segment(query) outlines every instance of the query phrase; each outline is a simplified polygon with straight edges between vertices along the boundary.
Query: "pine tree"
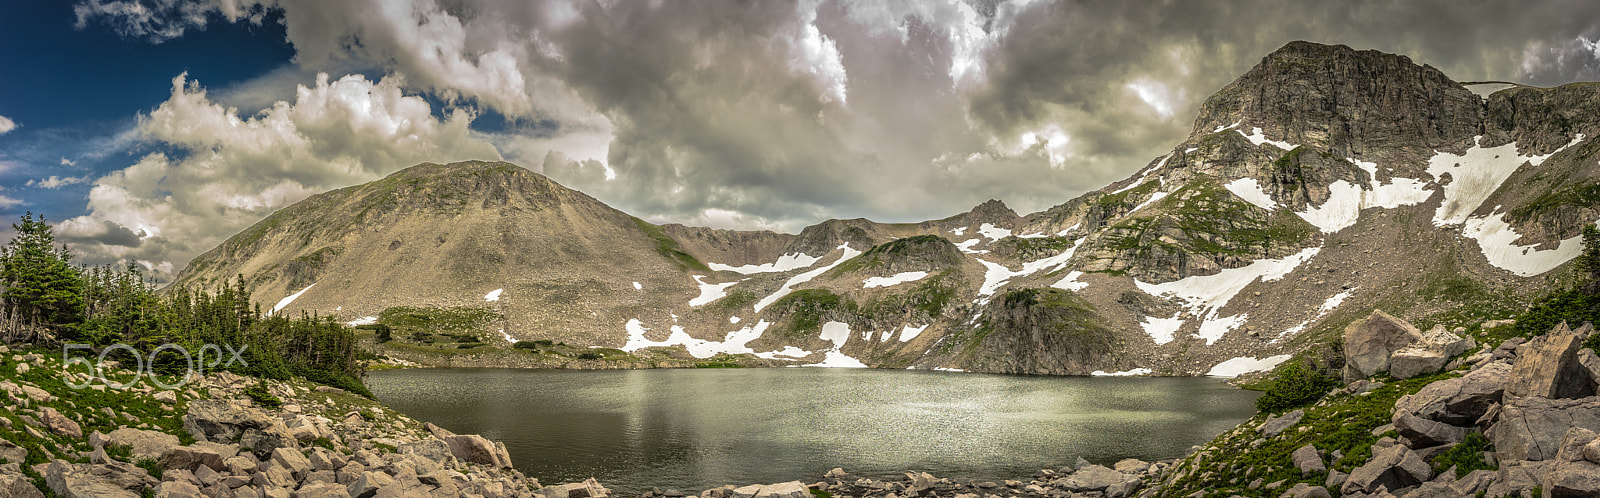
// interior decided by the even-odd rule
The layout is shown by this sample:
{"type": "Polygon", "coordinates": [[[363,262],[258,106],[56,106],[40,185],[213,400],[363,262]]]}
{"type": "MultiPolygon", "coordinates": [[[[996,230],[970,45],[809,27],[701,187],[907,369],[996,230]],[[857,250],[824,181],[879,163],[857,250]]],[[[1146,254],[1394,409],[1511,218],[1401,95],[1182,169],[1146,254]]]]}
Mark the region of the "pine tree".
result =
{"type": "Polygon", "coordinates": [[[71,253],[63,246],[57,248],[51,227],[42,216],[35,219],[31,212],[23,216],[20,224],[12,224],[17,235],[0,250],[0,285],[5,289],[0,294],[0,303],[13,318],[14,330],[5,331],[9,339],[37,328],[57,329],[81,322],[84,305],[82,278],[79,271],[70,264],[71,253]]]}
{"type": "Polygon", "coordinates": [[[1584,247],[1583,252],[1577,259],[1574,264],[1581,282],[1581,289],[1590,296],[1600,296],[1600,229],[1591,224],[1585,224],[1583,231],[1583,241],[1584,247]]]}

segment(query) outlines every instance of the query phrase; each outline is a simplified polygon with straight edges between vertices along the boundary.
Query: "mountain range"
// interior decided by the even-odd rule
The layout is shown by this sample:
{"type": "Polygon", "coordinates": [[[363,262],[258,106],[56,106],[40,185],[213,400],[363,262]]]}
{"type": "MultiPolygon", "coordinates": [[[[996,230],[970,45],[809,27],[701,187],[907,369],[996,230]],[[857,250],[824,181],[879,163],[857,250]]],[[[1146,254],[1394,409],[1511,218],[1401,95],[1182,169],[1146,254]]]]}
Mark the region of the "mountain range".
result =
{"type": "Polygon", "coordinates": [[[1296,41],[1281,48],[1203,102],[1189,136],[1126,179],[1027,216],[992,200],[952,217],[914,224],[830,219],[792,234],[651,224],[524,168],[503,161],[418,165],[371,183],[323,193],[282,209],[194,260],[178,275],[173,287],[209,287],[240,276],[259,302],[277,313],[313,312],[356,325],[382,322],[416,310],[481,310],[471,346],[442,357],[396,347],[387,352],[415,362],[519,365],[512,359],[545,351],[511,347],[536,341],[607,352],[567,366],[688,364],[715,359],[770,365],[856,366],[1056,375],[1232,375],[1271,367],[1295,353],[1333,341],[1346,324],[1379,309],[1422,326],[1454,327],[1512,314],[1566,276],[1565,265],[1581,252],[1581,228],[1600,219],[1600,115],[1600,85],[1585,82],[1544,89],[1499,82],[1464,84],[1404,56],[1296,41]]]}

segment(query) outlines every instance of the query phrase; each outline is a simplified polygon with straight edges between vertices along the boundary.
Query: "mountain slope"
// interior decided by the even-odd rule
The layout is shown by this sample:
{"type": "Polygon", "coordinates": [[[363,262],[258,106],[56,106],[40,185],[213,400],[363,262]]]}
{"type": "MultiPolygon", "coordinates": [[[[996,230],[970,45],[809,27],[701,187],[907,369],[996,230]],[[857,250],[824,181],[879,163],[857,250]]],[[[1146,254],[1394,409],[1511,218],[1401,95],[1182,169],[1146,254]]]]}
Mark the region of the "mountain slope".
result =
{"type": "Polygon", "coordinates": [[[175,285],[204,285],[242,273],[263,306],[297,295],[282,308],[336,315],[355,324],[395,307],[487,307],[496,317],[479,327],[485,351],[539,339],[623,350],[633,366],[651,352],[686,361],[733,355],[767,363],[1055,374],[1118,372],[1194,375],[1231,360],[1271,365],[1379,307],[1421,325],[1464,325],[1508,313],[1548,286],[1580,249],[1579,229],[1600,217],[1600,176],[1596,85],[1576,84],[1550,89],[1514,87],[1481,97],[1432,68],[1394,55],[1296,41],[1284,47],[1205,101],[1189,137],[1127,179],[1026,217],[994,200],[949,218],[907,225],[833,219],[791,234],[649,225],[530,171],[504,163],[422,165],[373,183],[319,195],[279,212],[191,263],[175,285]]]}

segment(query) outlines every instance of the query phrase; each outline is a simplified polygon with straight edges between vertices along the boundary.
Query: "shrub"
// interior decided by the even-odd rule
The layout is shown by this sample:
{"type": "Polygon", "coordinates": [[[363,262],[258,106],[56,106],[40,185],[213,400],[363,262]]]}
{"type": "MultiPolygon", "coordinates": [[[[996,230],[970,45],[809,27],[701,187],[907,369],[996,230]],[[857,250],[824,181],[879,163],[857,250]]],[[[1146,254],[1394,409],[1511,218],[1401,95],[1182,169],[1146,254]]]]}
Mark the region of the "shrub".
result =
{"type": "Polygon", "coordinates": [[[1276,369],[1273,377],[1264,383],[1264,394],[1255,401],[1259,412],[1275,412],[1309,404],[1319,399],[1332,389],[1339,387],[1339,381],[1298,361],[1292,361],[1284,364],[1276,369]]]}
{"type": "Polygon", "coordinates": [[[279,398],[271,394],[265,386],[264,382],[260,382],[256,384],[248,387],[243,390],[244,394],[258,404],[266,408],[276,408],[281,406],[282,402],[279,398]]]}
{"type": "Polygon", "coordinates": [[[1460,478],[1475,470],[1498,470],[1483,459],[1483,452],[1493,450],[1492,444],[1483,434],[1476,432],[1472,432],[1467,434],[1463,442],[1440,454],[1433,459],[1433,466],[1436,473],[1441,473],[1453,466],[1456,468],[1456,478],[1460,478]]]}

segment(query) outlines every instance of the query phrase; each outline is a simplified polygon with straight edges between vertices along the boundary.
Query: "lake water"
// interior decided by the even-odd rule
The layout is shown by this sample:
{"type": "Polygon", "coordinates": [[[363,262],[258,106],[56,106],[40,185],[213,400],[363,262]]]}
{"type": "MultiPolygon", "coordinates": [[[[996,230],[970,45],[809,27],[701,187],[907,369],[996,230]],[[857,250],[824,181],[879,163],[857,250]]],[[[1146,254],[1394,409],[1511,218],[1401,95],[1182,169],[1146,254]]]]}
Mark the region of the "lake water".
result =
{"type": "Polygon", "coordinates": [[[1105,465],[1127,456],[1147,460],[1177,457],[1251,416],[1258,393],[1231,388],[1214,379],[1041,377],[864,369],[775,369],[564,371],[489,369],[416,369],[371,372],[366,383],[380,400],[416,419],[431,422],[458,433],[480,434],[505,443],[518,469],[548,485],[594,478],[626,497],[655,486],[695,492],[720,485],[819,480],[833,466],[863,476],[886,477],[907,471],[927,471],[939,477],[993,479],[1023,478],[1042,468],[1058,468],[1082,458],[1105,465]]]}

